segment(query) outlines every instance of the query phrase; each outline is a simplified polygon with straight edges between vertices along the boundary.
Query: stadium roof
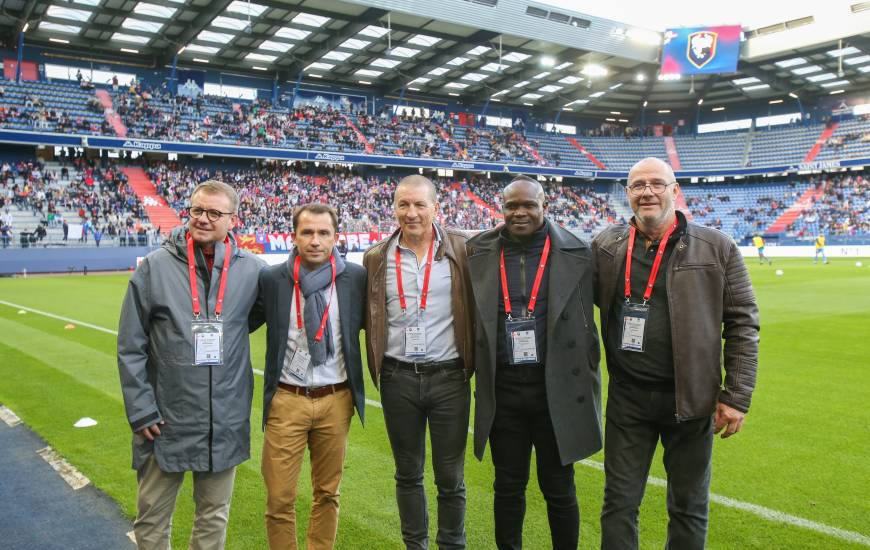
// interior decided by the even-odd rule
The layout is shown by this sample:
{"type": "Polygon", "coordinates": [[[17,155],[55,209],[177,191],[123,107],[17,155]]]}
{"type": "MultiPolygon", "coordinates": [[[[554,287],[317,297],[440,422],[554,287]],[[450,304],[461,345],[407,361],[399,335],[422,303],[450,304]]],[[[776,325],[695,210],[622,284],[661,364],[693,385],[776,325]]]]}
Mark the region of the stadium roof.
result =
{"type": "MultiPolygon", "coordinates": [[[[303,81],[366,88],[382,95],[399,95],[404,87],[406,98],[438,98],[476,105],[487,102],[528,107],[547,117],[561,109],[594,116],[633,117],[647,101],[649,110],[693,110],[701,99],[705,106],[725,106],[750,100],[776,101],[794,93],[808,104],[836,90],[870,90],[870,38],[859,36],[797,48],[761,59],[741,60],[736,74],[659,79],[657,63],[640,61],[633,55],[615,55],[587,47],[577,47],[463,25],[423,16],[338,0],[53,0],[49,1],[7,0],[0,15],[0,33],[15,40],[26,24],[26,43],[105,60],[107,55],[126,64],[165,67],[177,52],[179,66],[229,71],[254,76],[268,75],[292,83],[302,74],[303,81]]],[[[653,59],[661,34],[596,18],[613,25],[609,35],[645,45],[653,59]]],[[[542,12],[547,24],[564,17],[566,25],[581,26],[590,23],[571,12],[549,12],[542,12]]]]}

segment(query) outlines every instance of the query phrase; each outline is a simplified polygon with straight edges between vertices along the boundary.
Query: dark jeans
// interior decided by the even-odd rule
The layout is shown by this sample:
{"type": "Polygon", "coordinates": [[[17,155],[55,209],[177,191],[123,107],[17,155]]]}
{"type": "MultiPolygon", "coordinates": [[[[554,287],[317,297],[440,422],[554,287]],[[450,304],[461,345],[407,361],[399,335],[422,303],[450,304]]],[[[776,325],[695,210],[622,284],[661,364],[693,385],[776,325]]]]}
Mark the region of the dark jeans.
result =
{"type": "Polygon", "coordinates": [[[426,428],[428,423],[432,447],[432,458],[438,504],[438,527],[436,542],[440,549],[465,549],[466,535],[464,523],[466,504],[466,490],[464,480],[464,468],[470,406],[470,385],[462,369],[442,370],[429,374],[419,374],[386,364],[380,375],[381,397],[387,430],[396,466],[396,495],[404,543],[409,550],[424,550],[428,548],[428,515],[426,495],[423,482],[426,451],[426,428]]]}
{"type": "Polygon", "coordinates": [[[540,365],[498,367],[496,379],[496,412],[489,438],[495,471],[494,494],[495,540],[499,550],[518,550],[522,548],[522,534],[526,503],[525,495],[529,476],[532,447],[535,451],[538,483],[546,502],[553,550],[577,550],[579,537],[579,509],[575,492],[573,464],[562,465],[549,412],[544,380],[544,367],[540,365]]]}
{"type": "Polygon", "coordinates": [[[607,400],[605,439],[605,494],[601,516],[602,550],[629,550],[638,548],[638,512],[643,497],[649,469],[659,438],[664,448],[663,462],[667,473],[668,538],[666,548],[674,550],[704,549],[707,529],[712,448],[712,417],[676,422],[675,417],[675,396],[673,392],[651,391],[611,380],[607,400]]]}

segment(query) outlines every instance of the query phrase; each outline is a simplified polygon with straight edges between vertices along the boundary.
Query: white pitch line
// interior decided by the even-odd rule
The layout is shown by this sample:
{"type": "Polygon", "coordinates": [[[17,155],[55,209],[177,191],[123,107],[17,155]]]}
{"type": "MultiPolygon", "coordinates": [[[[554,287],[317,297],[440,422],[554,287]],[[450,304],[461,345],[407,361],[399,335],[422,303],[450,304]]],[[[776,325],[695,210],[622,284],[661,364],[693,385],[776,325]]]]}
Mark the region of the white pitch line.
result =
{"type": "Polygon", "coordinates": [[[81,321],[57,315],[47,312],[25,306],[2,300],[0,300],[0,304],[6,305],[11,307],[16,308],[59,320],[65,321],[110,334],[117,335],[117,331],[112,330],[107,328],[81,321]]]}
{"type": "MultiPolygon", "coordinates": [[[[710,498],[712,502],[728,507],[750,513],[768,521],[785,524],[813,531],[846,541],[870,547],[870,537],[857,532],[841,529],[758,505],[711,493],[710,498]]],[[[107,333],[117,335],[116,331],[88,323],[0,300],[0,304],[7,305],[56,319],[73,323],[107,333]]],[[[668,483],[665,479],[649,476],[647,483],[653,486],[666,488],[668,483]]],[[[604,467],[602,463],[587,459],[579,461],[582,465],[603,471],[604,467]]],[[[383,409],[381,402],[370,399],[366,399],[366,404],[378,408],[383,409]]],[[[263,371],[256,369],[252,369],[255,374],[263,376],[263,371]]],[[[471,427],[468,432],[473,433],[471,427]]]]}

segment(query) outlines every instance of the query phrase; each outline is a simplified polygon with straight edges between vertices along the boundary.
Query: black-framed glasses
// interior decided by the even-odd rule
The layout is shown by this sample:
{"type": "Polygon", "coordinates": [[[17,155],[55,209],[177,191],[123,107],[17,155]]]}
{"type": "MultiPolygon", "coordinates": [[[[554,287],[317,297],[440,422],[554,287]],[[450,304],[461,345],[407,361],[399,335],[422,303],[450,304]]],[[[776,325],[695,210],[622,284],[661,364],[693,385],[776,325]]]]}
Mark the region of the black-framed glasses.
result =
{"type": "Polygon", "coordinates": [[[642,183],[637,182],[626,186],[626,188],[631,195],[641,195],[648,186],[653,194],[661,194],[670,186],[675,184],[677,182],[666,183],[662,182],[642,183]]]}
{"type": "Polygon", "coordinates": [[[204,209],[200,207],[191,207],[189,210],[189,214],[191,218],[200,218],[204,212],[208,220],[212,222],[217,222],[221,217],[226,215],[230,216],[234,214],[233,212],[224,212],[214,209],[204,209]]]}

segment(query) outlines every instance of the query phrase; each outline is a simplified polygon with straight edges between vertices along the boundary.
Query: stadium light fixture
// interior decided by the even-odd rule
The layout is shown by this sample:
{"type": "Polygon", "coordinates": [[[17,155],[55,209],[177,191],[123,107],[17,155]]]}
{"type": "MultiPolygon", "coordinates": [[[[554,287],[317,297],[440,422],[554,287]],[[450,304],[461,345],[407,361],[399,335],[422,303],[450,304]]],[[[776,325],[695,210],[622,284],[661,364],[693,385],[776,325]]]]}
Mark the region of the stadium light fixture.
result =
{"type": "Polygon", "coordinates": [[[662,114],[666,114],[671,113],[671,110],[667,109],[661,109],[657,111],[657,113],[662,114]]]}
{"type": "MultiPolygon", "coordinates": [[[[857,48],[850,46],[843,48],[841,44],[837,49],[826,52],[831,57],[837,57],[849,55],[853,55],[857,53],[862,53],[857,48]]],[[[840,40],[840,44],[843,42],[840,40]]]]}
{"type": "Polygon", "coordinates": [[[53,38],[49,38],[49,41],[57,43],[65,44],[69,44],[69,41],[64,39],[53,38]]]}
{"type": "Polygon", "coordinates": [[[28,31],[29,27],[29,22],[26,22],[22,30],[22,33],[26,33],[28,31]]]}
{"type": "Polygon", "coordinates": [[[806,59],[801,57],[796,57],[798,58],[793,58],[781,61],[775,63],[775,65],[781,68],[786,68],[806,63],[806,59]]]}
{"type": "Polygon", "coordinates": [[[523,105],[533,107],[534,105],[533,103],[525,102],[523,102],[523,105]]]}
{"type": "Polygon", "coordinates": [[[615,122],[616,120],[615,118],[611,118],[609,117],[604,119],[606,120],[604,121],[615,122]]]}
{"type": "Polygon", "coordinates": [[[196,62],[205,63],[209,63],[209,60],[200,58],[193,58],[193,61],[196,62]]]}
{"type": "Polygon", "coordinates": [[[610,114],[615,115],[621,115],[621,112],[619,111],[610,111],[610,114]]]}
{"type": "Polygon", "coordinates": [[[851,65],[855,65],[870,62],[870,55],[862,55],[862,56],[845,59],[843,60],[846,64],[851,65]]]}
{"type": "Polygon", "coordinates": [[[803,75],[815,72],[821,71],[823,69],[817,65],[810,65],[791,70],[791,72],[798,75],[803,75]]]}
{"type": "Polygon", "coordinates": [[[641,82],[645,81],[646,77],[647,76],[643,73],[640,72],[636,74],[636,81],[641,82]]]}
{"type": "Polygon", "coordinates": [[[705,99],[702,98],[698,99],[697,104],[698,106],[699,104],[699,106],[703,104],[704,100],[705,99]]]}
{"type": "Polygon", "coordinates": [[[839,90],[834,90],[830,92],[829,91],[829,95],[835,95],[840,94],[845,92],[845,90],[843,89],[837,89],[839,90]]]}
{"type": "Polygon", "coordinates": [[[461,94],[450,92],[447,94],[454,97],[457,97],[461,94]]]}
{"type": "Polygon", "coordinates": [[[133,54],[138,54],[139,52],[139,50],[127,48],[120,48],[120,51],[133,54]]]}
{"type": "Polygon", "coordinates": [[[261,71],[268,71],[268,68],[259,66],[252,66],[253,69],[261,71]]]}
{"type": "Polygon", "coordinates": [[[719,106],[711,109],[711,111],[715,112],[724,111],[726,108],[723,106],[719,106]]]}
{"type": "Polygon", "coordinates": [[[796,93],[792,92],[789,92],[788,96],[794,99],[798,99],[799,97],[796,93]]]}
{"type": "Polygon", "coordinates": [[[551,67],[555,66],[555,64],[556,60],[551,56],[546,56],[546,55],[541,57],[540,62],[541,66],[546,67],[551,67]]]}
{"type": "Polygon", "coordinates": [[[643,107],[645,108],[646,106],[647,108],[648,102],[646,99],[643,103],[643,107]]]}
{"type": "Polygon", "coordinates": [[[774,100],[770,100],[768,103],[772,105],[775,104],[779,104],[783,103],[783,100],[781,99],[772,99],[774,100]]]}
{"type": "Polygon", "coordinates": [[[357,82],[360,84],[367,85],[371,85],[371,83],[370,81],[360,80],[357,82]]]}
{"type": "Polygon", "coordinates": [[[620,118],[619,120],[618,118],[618,121],[623,123],[627,123],[630,121],[627,119],[620,118]]]}

